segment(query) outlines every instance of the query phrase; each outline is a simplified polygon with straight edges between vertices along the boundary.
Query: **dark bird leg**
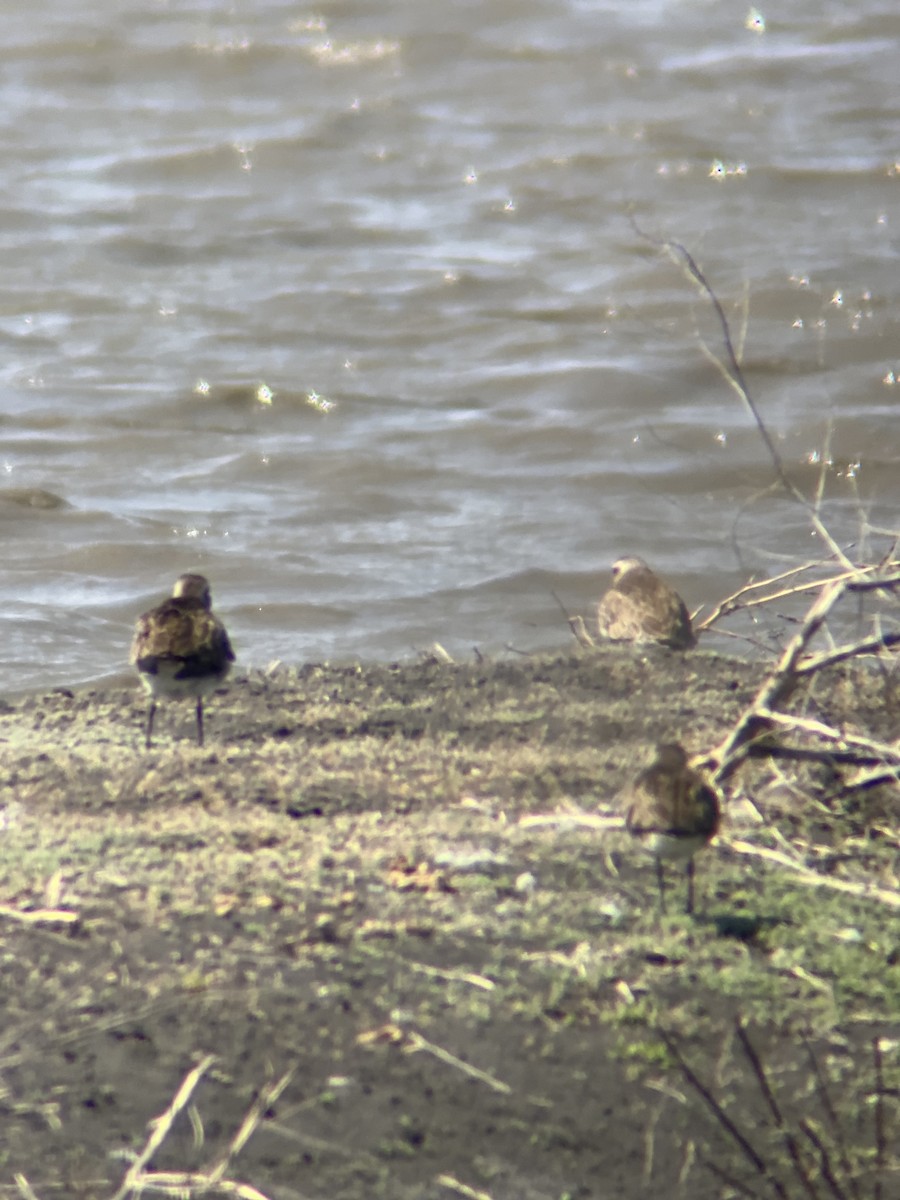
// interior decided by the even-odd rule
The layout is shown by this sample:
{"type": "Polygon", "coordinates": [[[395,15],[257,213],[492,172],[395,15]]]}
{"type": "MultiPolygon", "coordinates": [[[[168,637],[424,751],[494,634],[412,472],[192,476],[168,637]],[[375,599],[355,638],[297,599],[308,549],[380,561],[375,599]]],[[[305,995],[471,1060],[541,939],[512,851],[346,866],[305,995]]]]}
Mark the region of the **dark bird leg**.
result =
{"type": "Polygon", "coordinates": [[[197,733],[198,746],[202,747],[204,743],[203,716],[203,711],[202,696],[198,696],[196,707],[197,733]]]}
{"type": "Polygon", "coordinates": [[[686,914],[692,914],[694,910],[694,865],[693,858],[689,858],[686,867],[687,881],[686,914]]]}
{"type": "Polygon", "coordinates": [[[664,870],[661,858],[656,856],[655,860],[656,866],[657,879],[659,894],[659,907],[660,913],[665,913],[665,893],[664,870]]]}
{"type": "Polygon", "coordinates": [[[145,748],[150,749],[152,745],[152,732],[156,708],[156,701],[151,699],[146,729],[145,748]]]}

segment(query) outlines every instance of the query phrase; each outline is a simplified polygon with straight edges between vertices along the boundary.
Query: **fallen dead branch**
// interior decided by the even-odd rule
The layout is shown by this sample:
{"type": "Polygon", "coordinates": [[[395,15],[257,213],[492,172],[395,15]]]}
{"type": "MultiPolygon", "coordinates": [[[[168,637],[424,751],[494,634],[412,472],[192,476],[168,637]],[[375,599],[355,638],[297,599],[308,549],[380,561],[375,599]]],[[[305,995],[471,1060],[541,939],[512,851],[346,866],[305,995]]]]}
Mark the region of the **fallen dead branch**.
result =
{"type": "MultiPolygon", "coordinates": [[[[847,595],[879,590],[895,591],[900,585],[900,572],[873,578],[860,571],[831,580],[823,585],[819,595],[808,611],[800,627],[784,650],[777,664],[721,743],[702,761],[712,772],[714,781],[721,785],[753,751],[755,741],[768,736],[776,724],[792,723],[795,728],[801,727],[801,718],[785,718],[778,711],[794,690],[800,680],[836,663],[858,656],[873,647],[873,639],[868,638],[821,653],[804,657],[811,642],[824,626],[835,607],[847,595]]],[[[895,752],[892,747],[875,749],[875,742],[806,722],[806,731],[830,738],[837,744],[850,745],[859,744],[883,757],[886,748],[890,762],[895,752]]],[[[766,749],[777,754],[777,748],[766,743],[766,749]]],[[[879,639],[875,645],[885,645],[884,639],[879,639]]]]}
{"type": "Polygon", "coordinates": [[[862,771],[845,780],[839,791],[839,795],[846,796],[888,783],[895,783],[900,785],[900,769],[885,762],[881,762],[870,770],[862,771]]]}
{"type": "MultiPolygon", "coordinates": [[[[769,709],[761,709],[758,715],[765,721],[783,728],[807,732],[840,746],[858,748],[858,754],[844,752],[840,754],[840,760],[861,763],[879,763],[900,765],[900,742],[894,744],[881,742],[862,736],[839,730],[813,719],[785,714],[769,709]]],[[[834,757],[831,751],[807,751],[802,756],[826,759],[834,757]]],[[[770,752],[774,755],[778,754],[778,747],[774,746],[770,752]]]]}
{"type": "Polygon", "coordinates": [[[773,710],[790,695],[796,685],[796,666],[807,645],[822,627],[831,611],[844,594],[846,582],[827,584],[809,611],[801,627],[788,644],[774,670],[764,682],[751,703],[740,716],[724,740],[704,760],[716,783],[721,784],[736,770],[748,755],[750,745],[762,730],[768,733],[768,727],[760,717],[762,711],[773,710]]]}

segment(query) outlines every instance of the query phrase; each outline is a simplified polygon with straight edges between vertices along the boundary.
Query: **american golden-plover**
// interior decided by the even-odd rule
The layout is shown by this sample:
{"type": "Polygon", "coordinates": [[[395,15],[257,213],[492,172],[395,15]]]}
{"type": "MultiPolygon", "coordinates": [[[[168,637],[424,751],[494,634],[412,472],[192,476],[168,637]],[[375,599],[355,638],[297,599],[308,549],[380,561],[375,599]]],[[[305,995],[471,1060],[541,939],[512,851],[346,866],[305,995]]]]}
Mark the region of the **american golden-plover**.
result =
{"type": "Polygon", "coordinates": [[[654,573],[643,559],[633,556],[619,559],[612,566],[613,584],[599,602],[597,610],[597,629],[601,638],[641,643],[656,642],[678,649],[687,649],[697,644],[689,614],[682,599],[670,586],[654,573]]]}
{"type": "Polygon", "coordinates": [[[665,889],[663,863],[668,860],[687,860],[687,889],[686,912],[693,912],[693,855],[710,841],[719,828],[720,812],[717,794],[698,772],[689,767],[687,754],[679,743],[658,744],[655,759],[650,766],[641,771],[621,795],[626,828],[631,837],[655,858],[661,912],[665,910],[665,889]]]}
{"type": "Polygon", "coordinates": [[[196,697],[197,744],[203,746],[203,696],[212,691],[225,679],[235,658],[225,627],[212,611],[209,582],[200,574],[184,574],[176,580],[171,597],[138,618],[131,647],[130,658],[151,698],[146,730],[146,748],[151,747],[153,725],[158,698],[196,697]]]}

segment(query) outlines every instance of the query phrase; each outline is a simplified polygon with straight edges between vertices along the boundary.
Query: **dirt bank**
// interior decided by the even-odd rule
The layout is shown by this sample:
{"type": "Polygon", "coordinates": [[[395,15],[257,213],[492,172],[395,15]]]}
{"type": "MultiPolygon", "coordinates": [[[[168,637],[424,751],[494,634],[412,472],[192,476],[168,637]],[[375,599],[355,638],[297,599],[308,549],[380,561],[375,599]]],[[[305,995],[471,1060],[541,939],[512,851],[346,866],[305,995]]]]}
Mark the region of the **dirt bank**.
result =
{"type": "MultiPolygon", "coordinates": [[[[840,799],[835,766],[753,763],[733,780],[722,841],[698,858],[699,915],[656,914],[655,876],[615,829],[613,797],[660,738],[680,737],[693,753],[713,746],[753,693],[764,668],[707,654],[607,650],[468,665],[309,666],[238,678],[207,704],[207,747],[196,748],[189,704],[161,706],[154,749],[142,749],[145,697],[135,688],[54,692],[12,701],[0,715],[3,786],[0,838],[0,1196],[17,1195],[17,1172],[39,1197],[110,1197],[185,1075],[205,1054],[217,1056],[146,1170],[196,1172],[221,1156],[260,1087],[293,1070],[292,1079],[224,1173],[276,1200],[437,1200],[458,1195],[510,1200],[678,1195],[678,1182],[696,1200],[730,1194],[703,1162],[705,1153],[737,1175],[746,1170],[663,1051],[653,1029],[662,1022],[727,1102],[754,1122],[759,1092],[731,1037],[735,1012],[748,1018],[790,1107],[804,1086],[797,1031],[808,1034],[829,1079],[854,1082],[838,1089],[851,1142],[871,1147],[867,1039],[898,1029],[897,910],[876,898],[838,892],[728,843],[775,848],[832,879],[897,889],[897,820],[884,796],[840,799]]],[[[896,681],[878,669],[846,668],[815,678],[793,701],[798,712],[882,738],[896,737],[896,681]]]]}

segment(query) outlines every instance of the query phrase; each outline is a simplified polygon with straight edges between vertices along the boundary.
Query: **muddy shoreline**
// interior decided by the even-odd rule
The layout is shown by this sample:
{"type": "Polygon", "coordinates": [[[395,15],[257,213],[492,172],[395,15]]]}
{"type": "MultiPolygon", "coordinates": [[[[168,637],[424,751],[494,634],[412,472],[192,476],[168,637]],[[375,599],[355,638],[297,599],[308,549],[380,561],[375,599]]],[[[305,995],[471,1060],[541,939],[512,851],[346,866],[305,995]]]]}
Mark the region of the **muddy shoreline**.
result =
{"type": "MultiPolygon", "coordinates": [[[[616,829],[615,795],[660,738],[680,738],[693,753],[712,747],[755,692],[766,667],[711,654],[605,647],[591,653],[546,654],[479,663],[323,664],[239,675],[207,704],[207,746],[194,746],[191,704],[161,705],[153,750],[142,749],[146,699],[137,686],[59,690],[9,701],[0,716],[4,778],[0,839],[3,974],[0,1043],[1,1196],[21,1173],[38,1196],[110,1196],[187,1072],[206,1054],[216,1060],[146,1170],[201,1171],[222,1154],[258,1089],[290,1068],[294,1076],[225,1175],[272,1197],[340,1200],[477,1195],[501,1200],[670,1194],[673,1174],[686,1169],[691,1196],[719,1197],[723,1185],[697,1162],[683,1163],[685,1138],[717,1140],[687,1095],[676,1101],[652,1031],[661,1014],[700,1062],[720,1056],[739,1010],[786,1070],[799,1028],[829,1047],[837,1071],[860,1070],[858,1048],[872,1032],[894,1027],[899,1004],[894,914],[878,904],[800,885],[791,874],[729,847],[729,841],[796,844],[834,873],[896,884],[896,862],[882,808],[836,804],[833,769],[753,762],[733,781],[721,843],[700,856],[698,918],[656,914],[654,871],[630,852],[616,829]],[[834,855],[836,840],[853,843],[853,853],[834,855]]],[[[793,699],[798,712],[884,738],[895,736],[896,682],[877,669],[845,667],[816,678],[793,699]]],[[[754,1092],[738,1060],[725,1087],[734,1101],[754,1092]]]]}

